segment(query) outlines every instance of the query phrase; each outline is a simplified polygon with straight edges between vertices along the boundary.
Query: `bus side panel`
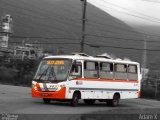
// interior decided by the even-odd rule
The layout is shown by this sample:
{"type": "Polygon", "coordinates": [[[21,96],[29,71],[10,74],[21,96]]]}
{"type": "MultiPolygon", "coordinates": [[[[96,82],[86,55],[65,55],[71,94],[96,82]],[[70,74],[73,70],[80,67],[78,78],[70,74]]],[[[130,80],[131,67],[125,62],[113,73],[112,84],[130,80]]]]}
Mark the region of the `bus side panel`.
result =
{"type": "Polygon", "coordinates": [[[66,98],[72,98],[74,91],[80,91],[82,100],[83,99],[112,99],[114,94],[119,92],[121,99],[134,98],[138,98],[138,86],[139,88],[137,81],[134,81],[130,82],[126,80],[126,82],[119,81],[117,80],[103,81],[98,79],[92,80],[87,79],[85,80],[72,80],[68,82],[68,92],[66,98]]]}

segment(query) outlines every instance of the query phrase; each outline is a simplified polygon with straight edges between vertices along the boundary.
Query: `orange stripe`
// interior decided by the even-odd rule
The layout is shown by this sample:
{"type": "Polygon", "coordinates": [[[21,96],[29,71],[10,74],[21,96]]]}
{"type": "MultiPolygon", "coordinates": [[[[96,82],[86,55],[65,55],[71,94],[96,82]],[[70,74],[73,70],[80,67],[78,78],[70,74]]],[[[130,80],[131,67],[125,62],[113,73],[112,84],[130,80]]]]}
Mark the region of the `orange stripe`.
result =
{"type": "Polygon", "coordinates": [[[47,92],[35,91],[33,87],[32,89],[32,97],[37,98],[44,98],[57,99],[61,99],[61,100],[65,99],[65,96],[66,88],[62,88],[58,91],[52,92],[47,92]]]}
{"type": "Polygon", "coordinates": [[[129,80],[115,79],[116,80],[110,79],[103,79],[89,78],[76,78],[72,80],[79,80],[90,81],[94,81],[107,82],[125,82],[134,83],[138,83],[138,80],[129,80]]]}

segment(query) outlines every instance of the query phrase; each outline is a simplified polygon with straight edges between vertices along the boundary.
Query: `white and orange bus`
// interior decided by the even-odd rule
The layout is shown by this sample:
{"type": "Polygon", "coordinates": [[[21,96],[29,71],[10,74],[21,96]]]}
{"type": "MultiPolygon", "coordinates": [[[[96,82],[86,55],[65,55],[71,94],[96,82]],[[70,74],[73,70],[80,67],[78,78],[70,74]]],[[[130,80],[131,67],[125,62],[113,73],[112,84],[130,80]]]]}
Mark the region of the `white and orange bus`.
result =
{"type": "Polygon", "coordinates": [[[139,63],[125,60],[117,59],[111,59],[104,56],[98,56],[94,57],[81,53],[76,53],[78,54],[66,55],[48,56],[43,59],[40,64],[34,78],[32,82],[32,97],[37,98],[42,98],[45,103],[50,103],[51,100],[70,101],[72,106],[77,106],[79,99],[83,99],[85,104],[94,104],[95,101],[98,100],[101,102],[105,102],[111,106],[119,106],[119,100],[122,99],[136,98],[140,97],[141,75],[140,67],[139,63]]]}

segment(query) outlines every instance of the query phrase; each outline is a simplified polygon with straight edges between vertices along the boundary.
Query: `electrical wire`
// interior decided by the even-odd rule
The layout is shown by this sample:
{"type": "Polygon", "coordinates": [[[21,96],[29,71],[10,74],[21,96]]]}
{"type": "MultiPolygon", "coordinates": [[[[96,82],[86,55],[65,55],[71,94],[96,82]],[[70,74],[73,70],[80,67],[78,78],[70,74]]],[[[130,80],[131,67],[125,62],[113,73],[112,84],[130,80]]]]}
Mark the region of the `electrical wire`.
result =
{"type": "MultiPolygon", "coordinates": [[[[78,44],[79,46],[79,43],[77,43],[73,42],[75,43],[71,42],[73,43],[69,42],[71,43],[65,42],[40,42],[38,43],[31,43],[34,44],[63,44],[61,45],[67,44],[65,45],[70,44],[76,44],[74,45],[78,44]]],[[[23,42],[10,42],[12,41],[8,42],[12,44],[15,43],[23,44],[21,43],[23,42]]]]}
{"type": "Polygon", "coordinates": [[[127,38],[116,37],[110,36],[106,37],[108,36],[103,36],[92,34],[87,33],[84,35],[89,36],[91,36],[103,38],[108,38],[117,39],[131,41],[136,42],[134,41],[143,42],[157,42],[155,43],[159,42],[160,42],[160,41],[152,41],[146,40],[148,41],[142,40],[140,40],[127,38]]]}
{"type": "Polygon", "coordinates": [[[160,50],[156,49],[158,50],[154,49],[148,49],[134,48],[125,47],[115,46],[104,45],[100,45],[96,44],[98,45],[88,43],[84,43],[84,44],[89,46],[92,47],[107,47],[112,48],[123,49],[136,50],[140,51],[144,50],[148,51],[159,52],[160,50]]]}
{"type": "Polygon", "coordinates": [[[66,38],[52,37],[48,37],[34,36],[11,36],[11,38],[26,38],[39,39],[57,39],[70,40],[79,40],[81,39],[73,38],[66,38]]]}
{"type": "MultiPolygon", "coordinates": [[[[126,15],[127,15],[141,19],[146,20],[144,21],[149,21],[155,23],[159,23],[160,25],[160,21],[156,21],[149,19],[144,18],[144,17],[133,14],[121,11],[113,8],[107,7],[109,9],[116,11],[120,13],[122,13],[126,15]]],[[[96,4],[102,7],[106,8],[106,6],[102,4],[97,3],[93,3],[96,4]]]]}
{"type": "Polygon", "coordinates": [[[108,1],[102,0],[104,2],[115,7],[120,8],[127,11],[127,12],[131,12],[141,16],[140,16],[147,17],[147,19],[150,19],[154,21],[155,20],[156,21],[160,22],[160,19],[159,18],[156,18],[152,16],[149,16],[136,11],[122,7],[117,5],[106,1],[108,1]],[[154,20],[153,19],[154,19],[154,20]]]}

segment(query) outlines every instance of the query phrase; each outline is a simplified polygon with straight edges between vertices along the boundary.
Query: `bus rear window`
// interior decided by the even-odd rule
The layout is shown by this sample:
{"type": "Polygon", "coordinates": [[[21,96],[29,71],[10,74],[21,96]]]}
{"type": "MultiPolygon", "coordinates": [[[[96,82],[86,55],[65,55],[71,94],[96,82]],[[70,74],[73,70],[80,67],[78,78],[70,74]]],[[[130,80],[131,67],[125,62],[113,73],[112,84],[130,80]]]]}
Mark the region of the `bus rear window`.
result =
{"type": "Polygon", "coordinates": [[[135,65],[129,65],[128,68],[128,72],[131,73],[135,73],[136,75],[137,71],[137,66],[135,65]]]}

